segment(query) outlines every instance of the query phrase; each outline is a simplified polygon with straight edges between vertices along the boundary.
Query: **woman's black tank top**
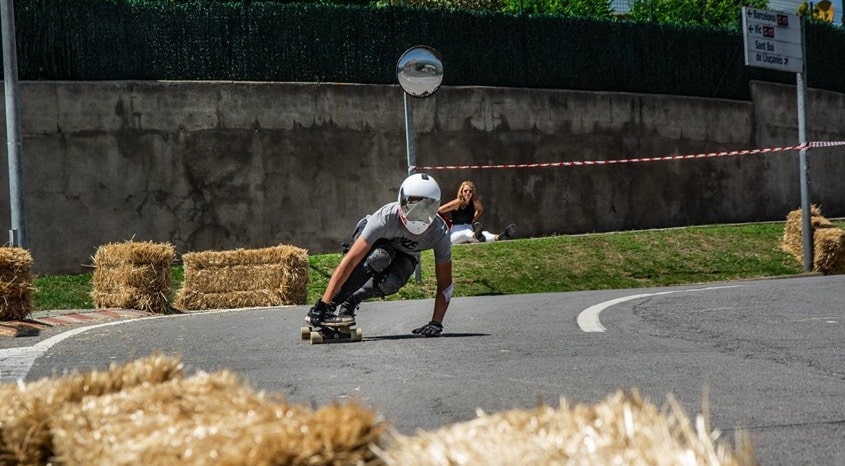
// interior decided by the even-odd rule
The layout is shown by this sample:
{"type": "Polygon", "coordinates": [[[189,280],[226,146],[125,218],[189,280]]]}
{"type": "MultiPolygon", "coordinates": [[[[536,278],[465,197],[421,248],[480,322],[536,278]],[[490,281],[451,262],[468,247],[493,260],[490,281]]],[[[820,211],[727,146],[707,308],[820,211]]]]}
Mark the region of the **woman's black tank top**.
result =
{"type": "Polygon", "coordinates": [[[470,224],[473,219],[475,211],[474,205],[471,201],[462,209],[458,209],[451,212],[451,216],[452,224],[458,225],[463,224],[470,224]]]}

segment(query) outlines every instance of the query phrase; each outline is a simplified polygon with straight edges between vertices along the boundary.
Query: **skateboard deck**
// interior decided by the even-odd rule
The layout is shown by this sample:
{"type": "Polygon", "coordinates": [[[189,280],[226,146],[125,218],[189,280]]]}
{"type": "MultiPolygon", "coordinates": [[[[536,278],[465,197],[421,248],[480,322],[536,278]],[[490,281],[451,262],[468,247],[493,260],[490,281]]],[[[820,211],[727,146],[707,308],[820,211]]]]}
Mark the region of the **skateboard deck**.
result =
{"type": "Polygon", "coordinates": [[[362,330],[348,325],[338,325],[336,326],[313,327],[307,326],[301,327],[301,339],[306,340],[310,340],[310,344],[318,344],[330,341],[338,341],[345,340],[353,342],[361,341],[363,336],[362,330]]]}

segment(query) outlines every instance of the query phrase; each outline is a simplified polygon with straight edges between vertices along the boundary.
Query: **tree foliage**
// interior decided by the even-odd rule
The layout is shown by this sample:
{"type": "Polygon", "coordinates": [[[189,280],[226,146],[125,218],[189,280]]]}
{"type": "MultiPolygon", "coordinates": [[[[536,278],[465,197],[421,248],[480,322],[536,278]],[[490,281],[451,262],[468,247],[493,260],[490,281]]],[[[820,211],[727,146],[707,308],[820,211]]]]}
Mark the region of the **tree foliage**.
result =
{"type": "Polygon", "coordinates": [[[604,18],[612,18],[611,0],[377,0],[377,5],[381,6],[398,5],[424,7],[428,8],[497,11],[514,14],[538,14],[585,17],[604,18]]]}
{"type": "MultiPolygon", "coordinates": [[[[377,7],[404,6],[419,7],[433,9],[466,10],[479,11],[502,11],[503,0],[374,0],[369,3],[377,7]]],[[[348,0],[330,0],[336,3],[341,3],[348,0]]]]}
{"type": "Polygon", "coordinates": [[[589,17],[602,18],[610,18],[613,13],[610,0],[503,0],[504,6],[504,11],[508,13],[519,13],[521,6],[523,14],[549,14],[567,16],[589,17]]]}
{"type": "Polygon", "coordinates": [[[627,18],[637,21],[652,22],[682,25],[706,26],[730,28],[738,28],[740,21],[740,12],[742,7],[746,6],[764,9],[768,7],[768,0],[633,0],[627,18]]]}

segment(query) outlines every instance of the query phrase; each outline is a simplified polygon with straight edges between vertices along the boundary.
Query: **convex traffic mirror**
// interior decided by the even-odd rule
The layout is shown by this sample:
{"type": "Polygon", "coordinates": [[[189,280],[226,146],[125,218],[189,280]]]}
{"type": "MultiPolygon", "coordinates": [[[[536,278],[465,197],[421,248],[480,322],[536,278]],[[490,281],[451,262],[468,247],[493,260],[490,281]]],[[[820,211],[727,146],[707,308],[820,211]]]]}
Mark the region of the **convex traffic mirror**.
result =
{"type": "Polygon", "coordinates": [[[440,54],[432,48],[427,46],[415,46],[404,52],[397,63],[397,75],[400,86],[409,95],[416,97],[426,97],[435,93],[439,88],[442,82],[444,70],[440,54]]]}

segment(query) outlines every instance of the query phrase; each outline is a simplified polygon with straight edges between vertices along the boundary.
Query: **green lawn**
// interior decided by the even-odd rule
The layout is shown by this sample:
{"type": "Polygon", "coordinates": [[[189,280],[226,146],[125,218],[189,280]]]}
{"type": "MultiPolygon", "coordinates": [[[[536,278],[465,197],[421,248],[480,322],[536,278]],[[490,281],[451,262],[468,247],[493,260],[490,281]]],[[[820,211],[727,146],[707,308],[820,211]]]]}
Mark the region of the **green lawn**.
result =
{"type": "MultiPolygon", "coordinates": [[[[780,249],[784,227],[783,223],[706,226],[660,230],[636,231],[520,239],[497,243],[453,246],[455,296],[469,296],[648,287],[797,274],[803,272],[802,263],[780,249]]],[[[35,279],[35,310],[89,309],[94,307],[90,297],[92,273],[75,275],[47,276],[35,279]]],[[[308,303],[315,301],[325,287],[332,270],[342,257],[338,254],[310,255],[310,278],[308,288],[308,303]]],[[[432,298],[435,289],[432,252],[423,253],[422,283],[411,282],[391,299],[432,298]]],[[[183,272],[179,266],[173,268],[173,290],[181,286],[183,272]]],[[[845,222],[836,222],[838,226],[845,228],[845,222]]]]}

